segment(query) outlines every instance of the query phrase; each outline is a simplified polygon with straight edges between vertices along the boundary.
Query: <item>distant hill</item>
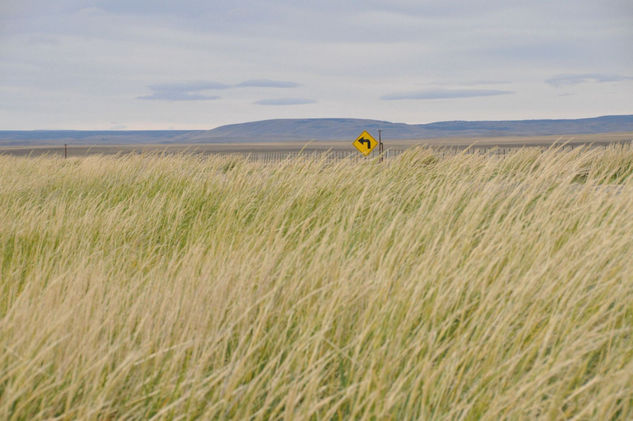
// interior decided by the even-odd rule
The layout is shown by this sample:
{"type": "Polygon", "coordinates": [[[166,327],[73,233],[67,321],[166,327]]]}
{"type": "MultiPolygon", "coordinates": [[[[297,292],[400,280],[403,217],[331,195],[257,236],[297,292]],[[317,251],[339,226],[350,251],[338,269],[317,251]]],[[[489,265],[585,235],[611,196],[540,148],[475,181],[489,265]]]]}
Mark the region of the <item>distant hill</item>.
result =
{"type": "Polygon", "coordinates": [[[579,119],[492,121],[451,121],[426,124],[409,124],[375,120],[335,118],[305,119],[284,119],[268,120],[221,126],[212,130],[146,131],[0,131],[0,146],[19,145],[96,144],[200,143],[241,142],[252,142],[348,140],[354,138],[363,130],[368,130],[372,133],[377,134],[378,129],[382,129],[386,139],[428,139],[452,137],[542,136],[604,133],[633,131],[633,115],[621,115],[579,119]]]}
{"type": "Polygon", "coordinates": [[[624,115],[568,120],[527,120],[505,121],[453,121],[424,124],[409,124],[375,120],[353,119],[291,119],[269,120],[222,126],[204,133],[193,134],[189,137],[194,141],[231,141],[235,142],[252,141],[328,140],[340,140],[354,138],[363,130],[368,130],[375,135],[380,128],[388,139],[426,139],[448,137],[534,136],[549,135],[586,134],[633,131],[633,115],[624,115]]]}

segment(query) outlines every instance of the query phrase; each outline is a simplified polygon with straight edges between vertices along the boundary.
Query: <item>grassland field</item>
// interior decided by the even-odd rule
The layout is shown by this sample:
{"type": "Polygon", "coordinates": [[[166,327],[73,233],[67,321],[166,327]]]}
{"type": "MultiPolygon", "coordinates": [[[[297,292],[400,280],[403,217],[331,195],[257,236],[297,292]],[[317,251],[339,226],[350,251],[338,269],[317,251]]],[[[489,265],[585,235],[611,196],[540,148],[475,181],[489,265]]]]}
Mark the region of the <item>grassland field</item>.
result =
{"type": "Polygon", "coordinates": [[[400,156],[384,161],[292,159],[270,164],[217,155],[161,154],[92,155],[80,157],[0,155],[0,418],[10,420],[64,419],[430,419],[548,419],[625,420],[633,418],[633,148],[628,146],[566,150],[521,148],[505,156],[457,155],[441,158],[428,148],[410,148],[400,156]]]}
{"type": "MultiPolygon", "coordinates": [[[[227,155],[232,154],[250,155],[254,156],[270,153],[295,154],[299,152],[316,153],[329,151],[347,153],[357,152],[352,145],[352,139],[335,141],[319,141],[251,142],[172,144],[167,143],[159,144],[77,144],[71,138],[66,142],[62,141],[58,144],[24,145],[12,146],[0,145],[0,155],[25,156],[64,155],[64,143],[68,143],[66,153],[72,157],[95,155],[116,155],[132,153],[153,153],[157,152],[171,154],[187,153],[227,155]]],[[[565,144],[571,146],[589,145],[602,147],[618,143],[631,144],[633,140],[633,132],[585,134],[574,135],[526,136],[470,137],[440,138],[435,139],[385,140],[385,148],[400,151],[415,147],[448,148],[460,149],[473,148],[505,148],[510,149],[528,147],[549,147],[555,144],[565,144]]]]}

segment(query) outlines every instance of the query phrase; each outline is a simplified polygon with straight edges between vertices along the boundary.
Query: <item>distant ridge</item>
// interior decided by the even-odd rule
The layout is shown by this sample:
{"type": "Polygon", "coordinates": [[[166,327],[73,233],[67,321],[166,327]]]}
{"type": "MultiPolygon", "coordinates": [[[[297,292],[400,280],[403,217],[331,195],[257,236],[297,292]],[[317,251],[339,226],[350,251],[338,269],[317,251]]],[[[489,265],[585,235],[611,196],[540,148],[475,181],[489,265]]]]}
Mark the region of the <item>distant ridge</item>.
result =
{"type": "Polygon", "coordinates": [[[222,126],[201,134],[199,141],[225,141],[242,142],[246,141],[339,140],[354,138],[364,129],[374,133],[380,128],[389,139],[426,139],[448,137],[479,137],[587,134],[633,131],[633,115],[623,115],[580,119],[493,121],[451,121],[426,124],[409,124],[375,120],[353,119],[288,119],[268,120],[222,126]]]}
{"type": "Polygon", "coordinates": [[[319,141],[336,140],[348,140],[354,138],[364,129],[374,133],[380,128],[388,139],[430,139],[455,137],[539,136],[608,133],[633,131],[633,115],[617,115],[578,119],[491,121],[450,121],[425,124],[408,124],[377,120],[337,118],[299,119],[283,119],[267,120],[227,125],[210,130],[142,131],[0,131],[0,146],[25,145],[90,144],[97,145],[102,144],[197,143],[245,142],[319,141]]]}

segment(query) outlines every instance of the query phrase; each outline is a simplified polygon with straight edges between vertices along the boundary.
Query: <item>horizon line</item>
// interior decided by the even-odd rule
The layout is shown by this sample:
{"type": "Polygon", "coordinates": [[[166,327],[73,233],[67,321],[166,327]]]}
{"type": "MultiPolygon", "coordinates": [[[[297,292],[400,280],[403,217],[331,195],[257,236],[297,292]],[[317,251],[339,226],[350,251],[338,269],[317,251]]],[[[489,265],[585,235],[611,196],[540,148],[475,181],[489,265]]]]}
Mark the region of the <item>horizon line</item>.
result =
{"type": "Polygon", "coordinates": [[[167,128],[163,129],[159,128],[133,128],[129,129],[125,128],[97,129],[70,129],[66,128],[62,129],[45,128],[29,129],[8,129],[0,128],[0,132],[106,132],[110,133],[117,132],[183,132],[210,131],[221,127],[271,121],[313,120],[353,120],[379,122],[393,124],[402,124],[411,126],[461,122],[469,123],[488,122],[557,121],[568,121],[592,119],[611,117],[633,117],[633,113],[629,114],[610,114],[596,115],[588,117],[560,118],[530,118],[522,119],[486,120],[441,120],[422,123],[413,123],[399,122],[369,118],[345,117],[308,117],[286,118],[277,118],[257,120],[244,121],[236,123],[228,123],[208,128],[167,128]]]}

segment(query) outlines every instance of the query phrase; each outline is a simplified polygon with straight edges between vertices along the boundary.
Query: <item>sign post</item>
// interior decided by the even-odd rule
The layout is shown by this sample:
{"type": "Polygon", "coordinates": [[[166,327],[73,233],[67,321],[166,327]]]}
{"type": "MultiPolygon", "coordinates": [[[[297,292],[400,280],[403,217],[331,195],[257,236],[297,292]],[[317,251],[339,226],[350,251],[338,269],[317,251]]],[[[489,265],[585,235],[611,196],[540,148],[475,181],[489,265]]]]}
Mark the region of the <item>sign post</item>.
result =
{"type": "Polygon", "coordinates": [[[379,144],[372,135],[371,136],[366,130],[361,133],[353,143],[353,145],[359,152],[365,156],[369,155],[374,148],[379,144]]]}

